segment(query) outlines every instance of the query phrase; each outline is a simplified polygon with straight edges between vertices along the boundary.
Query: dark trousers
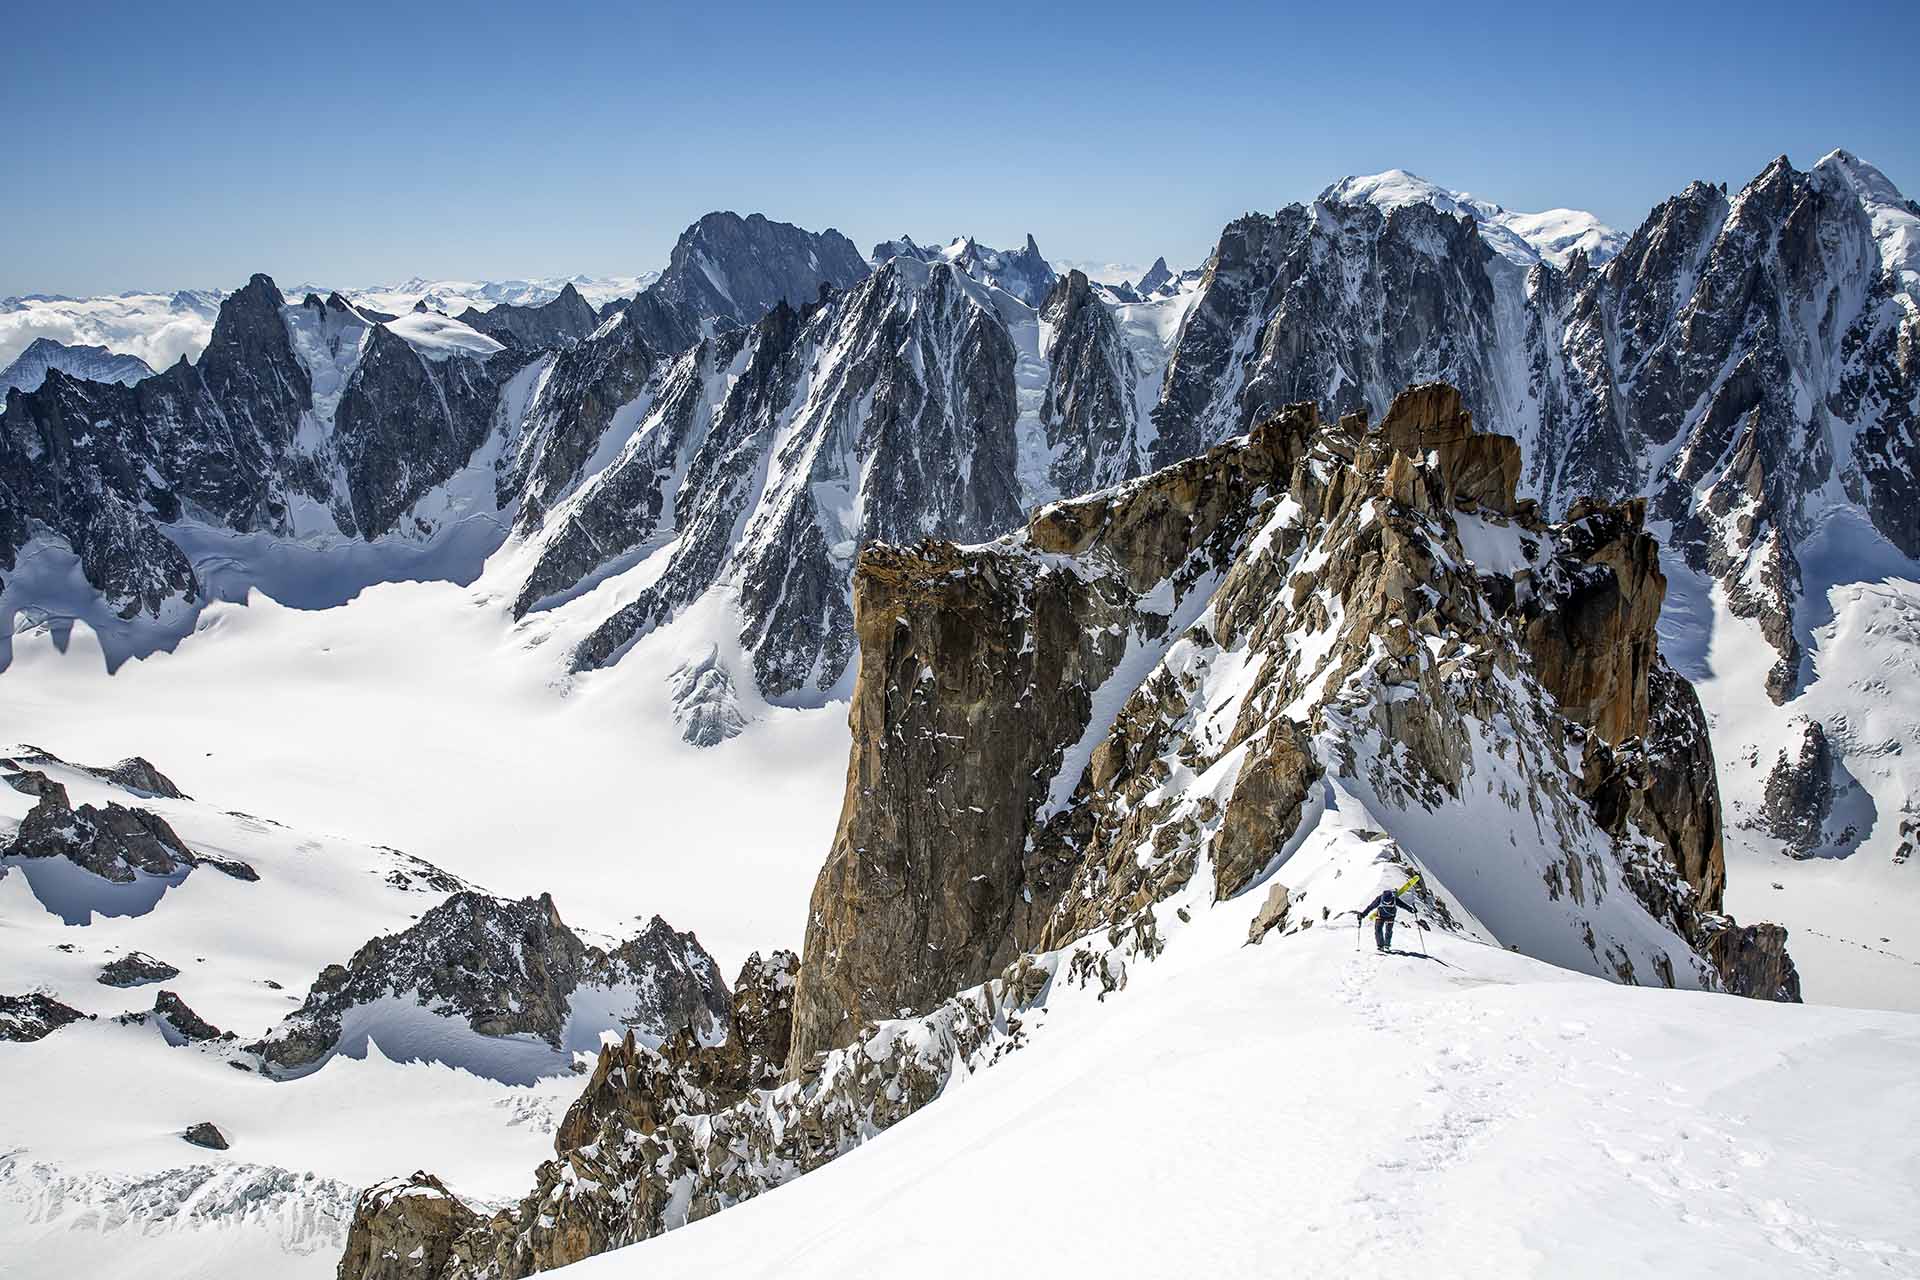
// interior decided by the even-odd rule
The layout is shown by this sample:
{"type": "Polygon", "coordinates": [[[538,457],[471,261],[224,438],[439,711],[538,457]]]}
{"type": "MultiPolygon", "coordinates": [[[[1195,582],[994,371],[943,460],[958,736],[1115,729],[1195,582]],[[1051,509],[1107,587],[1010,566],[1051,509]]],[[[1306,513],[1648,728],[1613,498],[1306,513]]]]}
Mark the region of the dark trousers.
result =
{"type": "Polygon", "coordinates": [[[1394,917],[1383,913],[1376,913],[1375,922],[1375,932],[1376,944],[1379,949],[1385,950],[1390,948],[1394,926],[1394,917]]]}

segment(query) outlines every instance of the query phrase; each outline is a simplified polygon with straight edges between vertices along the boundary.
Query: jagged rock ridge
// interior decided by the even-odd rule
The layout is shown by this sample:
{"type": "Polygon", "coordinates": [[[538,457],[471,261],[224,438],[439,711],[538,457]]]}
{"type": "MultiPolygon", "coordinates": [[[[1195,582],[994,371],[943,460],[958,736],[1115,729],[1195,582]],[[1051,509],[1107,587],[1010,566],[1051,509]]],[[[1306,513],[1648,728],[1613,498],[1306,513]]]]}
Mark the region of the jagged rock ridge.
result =
{"type": "Polygon", "coordinates": [[[1032,236],[1028,235],[1020,250],[1001,250],[983,246],[971,237],[962,237],[942,246],[922,246],[906,236],[876,245],[870,257],[876,268],[891,257],[906,256],[926,263],[947,262],[958,266],[981,283],[1004,290],[1031,307],[1039,307],[1055,285],[1057,274],[1040,252],[1032,236]]]}
{"type": "Polygon", "coordinates": [[[317,977],[301,1007],[250,1048],[279,1076],[304,1075],[341,1049],[346,1029],[396,1003],[431,1018],[461,1022],[479,1039],[538,1041],[558,1056],[582,1042],[597,1045],[600,1032],[624,1026],[653,1041],[688,1025],[707,1040],[727,1034],[728,996],[717,967],[692,934],[675,931],[656,915],[637,936],[609,949],[587,942],[563,922],[550,896],[513,901],[471,891],[453,893],[405,931],[369,941],[345,964],[330,965],[317,977]]]}

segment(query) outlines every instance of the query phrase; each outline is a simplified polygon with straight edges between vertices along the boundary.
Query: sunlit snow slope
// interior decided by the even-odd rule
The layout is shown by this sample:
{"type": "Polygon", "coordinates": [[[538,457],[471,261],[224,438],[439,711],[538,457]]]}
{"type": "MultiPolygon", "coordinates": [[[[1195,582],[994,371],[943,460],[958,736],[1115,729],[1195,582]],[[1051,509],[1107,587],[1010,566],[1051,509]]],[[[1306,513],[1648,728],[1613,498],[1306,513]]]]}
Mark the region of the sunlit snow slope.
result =
{"type": "Polygon", "coordinates": [[[470,588],[443,582],[381,584],[330,610],[290,610],[255,592],[248,605],[212,604],[178,650],[127,663],[110,677],[90,631],[77,624],[64,654],[45,630],[15,637],[15,662],[6,675],[6,735],[80,762],[147,756],[189,794],[303,829],[403,849],[509,897],[551,892],[570,924],[624,937],[654,912],[695,933],[730,974],[750,950],[799,944],[808,889],[833,830],[848,753],[844,713],[837,708],[810,714],[748,704],[749,729],[716,753],[683,742],[669,712],[666,674],[716,644],[729,653],[738,626],[694,616],[643,643],[614,671],[565,677],[570,638],[649,571],[645,565],[609,580],[570,606],[510,621],[511,548],[470,588]]]}
{"type": "Polygon", "coordinates": [[[1192,1275],[1624,1276],[1920,1274],[1920,1233],[1908,1201],[1920,1167],[1920,1112],[1908,1098],[1920,1018],[1615,986],[1455,936],[1426,934],[1427,957],[1403,928],[1404,952],[1379,956],[1342,922],[1242,949],[1253,894],[1198,917],[1156,962],[1129,965],[1127,987],[1102,999],[1061,984],[1027,1047],[951,1088],[938,1102],[823,1169],[720,1215],[561,1272],[588,1280],[687,1274],[785,1278],[898,1272],[916,1277],[1192,1275]]]}

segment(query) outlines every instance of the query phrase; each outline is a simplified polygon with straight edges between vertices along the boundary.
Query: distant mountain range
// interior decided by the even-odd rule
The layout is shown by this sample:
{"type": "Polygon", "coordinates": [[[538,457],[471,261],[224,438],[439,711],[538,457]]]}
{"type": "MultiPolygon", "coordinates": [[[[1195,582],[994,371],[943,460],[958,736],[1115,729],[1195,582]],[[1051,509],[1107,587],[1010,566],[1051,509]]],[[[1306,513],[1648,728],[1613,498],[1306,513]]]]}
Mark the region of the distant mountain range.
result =
{"type": "Polygon", "coordinates": [[[35,339],[11,364],[0,370],[0,395],[11,389],[30,391],[39,387],[50,369],[56,368],[76,378],[93,381],[131,384],[153,375],[153,369],[137,356],[115,353],[102,346],[65,345],[48,338],[35,339]]]}
{"type": "MultiPolygon", "coordinates": [[[[153,369],[165,368],[183,356],[196,360],[207,345],[225,289],[195,289],[170,292],[133,292],[85,299],[46,294],[0,298],[0,367],[16,359],[40,336],[67,345],[93,345],[140,358],[153,369]]],[[[556,300],[569,285],[594,309],[631,297],[659,275],[656,271],[629,277],[563,277],[495,282],[412,279],[399,284],[340,290],[343,297],[368,310],[400,315],[421,303],[450,315],[473,309],[483,312],[499,305],[536,306],[556,300]]],[[[287,290],[291,294],[315,293],[323,297],[336,290],[330,286],[303,284],[287,290]]]]}
{"type": "MultiPolygon", "coordinates": [[[[1920,1007],[1905,940],[1920,881],[1920,209],[1861,158],[1837,150],[1803,171],[1781,156],[1740,188],[1695,181],[1623,235],[1574,210],[1524,214],[1396,171],[1335,181],[1312,200],[1230,221],[1202,267],[1093,275],[1021,248],[900,237],[863,254],[843,233],[714,211],[685,229],[662,272],[605,295],[577,281],[285,290],[265,274],[228,293],[24,302],[6,315],[120,326],[152,345],[203,337],[132,382],[107,380],[45,333],[37,383],[0,403],[0,682],[53,732],[117,733],[135,715],[204,776],[260,776],[260,747],[345,822],[381,787],[426,812],[456,858],[497,840],[517,897],[484,892],[456,866],[191,799],[146,758],[83,766],[22,742],[0,759],[5,903],[0,1030],[49,1101],[22,1110],[0,1177],[91,1248],[106,1217],[141,1224],[140,1246],[251,1275],[294,1253],[353,1278],[527,1276],[677,1229],[819,1169],[1032,1042],[1063,1098],[1111,1076],[1116,1033],[1182,1027],[1134,1077],[1146,1097],[1169,1062],[1215,1121],[1149,1130],[1239,1138],[1248,1109],[1215,1050],[1251,1035],[1309,1064],[1266,1146],[1313,1134],[1330,1096],[1380,1140],[1340,1199],[1375,1236],[1378,1204],[1420,1201],[1435,1170],[1517,1167],[1509,1114],[1552,1113],[1582,1196],[1619,1195],[1624,1167],[1660,1170],[1639,1222],[1712,1213],[1759,1258],[1792,1244],[1840,1270],[1877,1260],[1902,1187],[1891,1157],[1773,1233],[1800,1168],[1843,1171],[1860,1133],[1900,1113],[1902,1016],[1630,993],[1573,977],[1772,1000],[1920,1007]],[[566,871],[595,895],[663,892],[662,869],[691,865],[711,922],[804,925],[734,970],[658,915],[598,934],[526,882],[566,871]],[[225,1218],[270,1234],[257,1256],[204,1245],[225,1218]],[[522,1152],[511,1181],[466,1182],[481,1149],[522,1152]],[[817,838],[812,896],[766,904],[817,838]],[[1632,1126],[1596,1125],[1623,1079],[1641,1081],[1632,1126]],[[798,829],[824,784],[843,795],[837,824],[798,829]],[[1842,1081],[1842,1126],[1799,1122],[1842,1081]],[[457,812],[499,792],[507,823],[457,812]],[[725,835],[736,803],[767,828],[725,835]],[[1383,909],[1374,947],[1346,927],[1383,909]]],[[[936,1135],[939,1110],[876,1149],[871,1167],[898,1172],[936,1135]]],[[[1019,1068],[984,1085],[980,1117],[1036,1102],[1019,1068]]],[[[1102,1142],[1137,1145],[1133,1129],[1081,1107],[1102,1142]]]]}
{"type": "MultiPolygon", "coordinates": [[[[962,237],[931,248],[903,236],[863,258],[845,236],[722,212],[703,217],[679,239],[666,270],[636,294],[601,305],[578,283],[543,284],[406,286],[297,300],[263,277],[221,301],[206,356],[127,389],[59,376],[8,404],[0,468],[5,569],[29,542],[61,539],[97,600],[52,599],[32,576],[9,571],[0,610],[67,613],[97,621],[110,653],[132,654],[180,635],[208,594],[195,560],[217,555],[225,579],[248,574],[233,535],[370,547],[356,575],[417,574],[458,529],[468,575],[508,530],[526,566],[514,614],[560,608],[660,551],[664,560],[595,623],[566,665],[591,672],[717,591],[735,615],[737,659],[703,668],[681,713],[697,737],[743,722],[759,699],[805,705],[845,694],[853,645],[848,573],[861,545],[934,536],[989,539],[1044,502],[1120,482],[1207,450],[1295,401],[1378,416],[1399,387],[1437,379],[1455,384],[1476,421],[1521,443],[1521,492],[1558,516],[1586,497],[1643,499],[1667,546],[1677,665],[1703,675],[1714,607],[1746,622],[1771,659],[1746,685],[1785,709],[1821,680],[1813,654],[1847,564],[1911,566],[1920,549],[1914,458],[1920,214],[1876,169],[1838,151],[1802,172],[1781,158],[1739,190],[1695,182],[1625,236],[1574,210],[1523,215],[1397,171],[1335,182],[1312,202],[1231,222],[1202,270],[1176,275],[1161,261],[1136,284],[1057,272],[1033,242],[1005,251],[962,237]],[[84,448],[68,443],[77,422],[96,423],[84,448]],[[473,298],[457,320],[433,306],[473,298]]],[[[1782,710],[1748,744],[1772,763],[1791,713],[1782,710]]],[[[1805,837],[1818,847],[1862,826],[1820,814],[1805,837]]],[[[198,314],[203,295],[174,295],[168,312],[198,314]]],[[[1872,745],[1840,732],[1841,760],[1872,745]]],[[[1875,756],[1890,789],[1905,767],[1875,756]]],[[[1899,828],[1882,813],[1876,842],[1899,828]]]]}

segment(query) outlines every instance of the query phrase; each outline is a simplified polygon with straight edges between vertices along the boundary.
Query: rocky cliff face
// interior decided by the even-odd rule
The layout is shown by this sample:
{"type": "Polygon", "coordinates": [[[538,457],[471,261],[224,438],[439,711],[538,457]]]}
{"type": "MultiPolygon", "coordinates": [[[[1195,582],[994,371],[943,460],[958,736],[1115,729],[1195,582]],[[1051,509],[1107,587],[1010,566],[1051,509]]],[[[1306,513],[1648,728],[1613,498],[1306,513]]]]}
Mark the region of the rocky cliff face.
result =
{"type": "Polygon", "coordinates": [[[1834,755],[1822,725],[1817,721],[1807,721],[1802,727],[1797,749],[1782,750],[1767,778],[1764,807],[1760,816],[1767,832],[1784,843],[1789,854],[1804,857],[1825,844],[1825,826],[1832,810],[1834,798],[1834,755]]]}
{"type": "Polygon", "coordinates": [[[727,993],[716,965],[692,935],[675,931],[656,916],[642,933],[610,950],[585,941],[562,921],[550,897],[512,901],[465,890],[451,895],[404,932],[370,940],[346,965],[330,965],[317,977],[303,1005],[259,1042],[250,1046],[278,1076],[297,1075],[315,1069],[340,1048],[344,1030],[396,1002],[464,1025],[475,1037],[537,1039],[558,1054],[574,1045],[569,1033],[582,1009],[608,1009],[609,1017],[582,1030],[597,1045],[600,1031],[624,1024],[651,1042],[687,1026],[704,1040],[726,1035],[727,993]]]}
{"type": "Polygon", "coordinates": [[[1377,427],[1356,416],[1331,429],[1297,405],[1238,440],[1119,489],[1040,510],[1021,533],[980,547],[870,548],[856,570],[855,617],[863,655],[850,714],[856,744],[839,831],[814,893],[795,1015],[795,1064],[856,1037],[869,1023],[933,1005],[1030,951],[1045,951],[1100,929],[1121,929],[1204,870],[1216,899],[1235,895],[1265,875],[1329,784],[1364,798],[1370,814],[1450,886],[1457,909],[1556,961],[1629,981],[1723,985],[1703,947],[1723,882],[1719,805],[1703,716],[1658,654],[1654,629],[1664,586],[1638,504],[1583,508],[1556,526],[1514,495],[1522,461],[1513,440],[1475,433],[1453,389],[1428,386],[1398,397],[1377,427]],[[1527,918],[1491,924],[1499,904],[1476,900],[1476,876],[1533,877],[1550,930],[1527,918]]]}
{"type": "Polygon", "coordinates": [[[868,266],[850,240],[832,229],[817,234],[755,214],[743,218],[731,212],[715,212],[700,219],[678,239],[662,277],[646,292],[658,301],[678,305],[686,314],[749,326],[783,302],[794,308],[816,301],[823,284],[846,290],[868,274],[868,266]]]}
{"type": "Polygon", "coordinates": [[[1045,445],[1044,484],[1053,493],[1076,494],[1102,488],[1146,471],[1147,448],[1139,431],[1146,408],[1138,402],[1142,373],[1139,360],[1121,333],[1112,308],[1104,304],[1084,273],[1074,270],[1059,279],[1040,307],[1040,320],[1045,327],[1048,379],[1039,409],[1039,423],[1045,445]]]}
{"type": "Polygon", "coordinates": [[[471,307],[457,317],[461,322],[510,346],[528,350],[569,346],[588,337],[600,326],[600,317],[569,281],[552,300],[536,305],[500,304],[485,312],[471,307]]]}

